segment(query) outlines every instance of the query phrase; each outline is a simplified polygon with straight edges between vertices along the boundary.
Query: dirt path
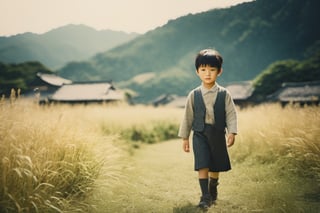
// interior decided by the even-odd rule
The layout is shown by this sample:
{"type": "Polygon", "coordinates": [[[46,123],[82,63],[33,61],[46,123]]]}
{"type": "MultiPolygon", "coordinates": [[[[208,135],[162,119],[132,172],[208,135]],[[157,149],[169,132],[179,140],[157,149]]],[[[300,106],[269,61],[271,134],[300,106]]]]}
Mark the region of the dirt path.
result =
{"type": "MultiPolygon", "coordinates": [[[[193,171],[193,153],[183,153],[180,140],[172,140],[167,142],[151,145],[147,145],[135,150],[134,154],[123,161],[122,176],[117,180],[113,186],[101,187],[99,192],[94,193],[97,208],[93,213],[120,213],[124,212],[133,213],[167,213],[171,212],[176,213],[192,213],[201,212],[196,208],[200,195],[200,191],[198,183],[197,173],[193,171]]],[[[217,204],[210,208],[208,212],[242,213],[249,212],[316,212],[320,208],[318,203],[314,202],[307,202],[296,196],[301,187],[293,187],[288,178],[283,178],[277,174],[273,175],[276,166],[272,164],[262,165],[254,161],[247,160],[245,163],[233,163],[233,169],[228,172],[220,174],[219,194],[217,204]]],[[[235,144],[232,151],[237,151],[235,144]]]]}
{"type": "MultiPolygon", "coordinates": [[[[198,204],[200,196],[200,191],[197,174],[193,169],[193,152],[188,153],[182,152],[181,140],[174,140],[146,147],[138,152],[137,153],[135,160],[140,175],[138,179],[139,184],[138,187],[144,195],[145,199],[143,199],[144,202],[148,201],[149,212],[172,212],[176,213],[181,212],[200,212],[195,206],[198,204]]],[[[230,187],[234,188],[235,186],[228,185],[226,189],[230,191],[222,190],[219,195],[219,200],[216,206],[211,208],[208,212],[244,212],[244,210],[229,202],[228,193],[233,193],[230,187]]],[[[228,177],[227,173],[220,175],[225,180],[221,180],[221,185],[224,185],[228,182],[234,182],[231,175],[228,177]]]]}
{"type": "MultiPolygon", "coordinates": [[[[129,158],[124,172],[125,176],[107,192],[103,188],[100,196],[108,198],[108,201],[101,201],[95,212],[125,212],[136,213],[147,212],[162,213],[172,212],[176,213],[183,212],[199,212],[199,210],[195,207],[199,201],[200,193],[198,182],[197,173],[193,171],[193,156],[192,152],[188,153],[183,153],[180,140],[173,140],[152,145],[146,145],[135,151],[134,155],[129,158]]],[[[230,192],[220,192],[218,205],[209,210],[209,212],[239,212],[240,208],[232,204],[228,200],[228,195],[230,192]]],[[[220,185],[226,182],[231,180],[223,180],[220,185]]]]}
{"type": "Polygon", "coordinates": [[[140,193],[141,197],[139,195],[137,202],[141,201],[143,206],[148,206],[149,212],[172,212],[174,208],[177,208],[184,205],[188,206],[196,200],[198,199],[198,189],[196,173],[193,170],[193,157],[191,153],[187,154],[182,151],[180,140],[174,140],[172,141],[166,142],[145,147],[137,152],[135,156],[136,174],[137,181],[135,184],[140,193]]]}

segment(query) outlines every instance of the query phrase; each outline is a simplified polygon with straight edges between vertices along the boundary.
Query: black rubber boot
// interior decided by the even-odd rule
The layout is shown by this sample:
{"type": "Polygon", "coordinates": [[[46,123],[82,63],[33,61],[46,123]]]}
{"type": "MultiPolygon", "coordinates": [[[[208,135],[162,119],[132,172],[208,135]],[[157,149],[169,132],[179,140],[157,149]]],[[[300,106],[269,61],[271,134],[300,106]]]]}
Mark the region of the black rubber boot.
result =
{"type": "Polygon", "coordinates": [[[204,210],[206,210],[211,206],[212,202],[211,195],[209,194],[205,195],[203,195],[200,199],[200,201],[198,205],[198,207],[204,210]]]}
{"type": "Polygon", "coordinates": [[[218,194],[217,189],[218,184],[219,186],[218,179],[212,178],[210,178],[209,187],[209,192],[211,196],[212,200],[212,202],[216,201],[217,199],[218,194]]]}

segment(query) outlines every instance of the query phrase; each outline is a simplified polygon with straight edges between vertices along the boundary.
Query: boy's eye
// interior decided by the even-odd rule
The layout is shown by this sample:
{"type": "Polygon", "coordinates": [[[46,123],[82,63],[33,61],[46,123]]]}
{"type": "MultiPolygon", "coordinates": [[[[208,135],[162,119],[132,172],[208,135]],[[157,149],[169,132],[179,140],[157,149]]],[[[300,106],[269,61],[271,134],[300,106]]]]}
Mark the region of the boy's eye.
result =
{"type": "MultiPolygon", "coordinates": [[[[215,70],[217,69],[208,69],[208,71],[213,72],[217,71],[215,70]]],[[[199,69],[202,71],[206,71],[206,69],[199,69]]]]}

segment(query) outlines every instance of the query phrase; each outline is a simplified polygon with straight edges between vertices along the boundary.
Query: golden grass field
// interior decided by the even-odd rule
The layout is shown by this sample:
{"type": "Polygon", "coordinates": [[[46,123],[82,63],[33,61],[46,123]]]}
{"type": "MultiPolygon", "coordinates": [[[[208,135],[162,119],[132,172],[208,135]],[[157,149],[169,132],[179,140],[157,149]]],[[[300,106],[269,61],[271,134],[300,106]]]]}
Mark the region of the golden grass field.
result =
{"type": "MultiPolygon", "coordinates": [[[[12,103],[2,99],[0,106],[0,183],[0,212],[156,212],[197,212],[196,205],[200,196],[196,173],[193,170],[193,156],[182,151],[180,140],[176,138],[178,128],[184,109],[161,107],[157,108],[146,106],[128,106],[123,104],[101,105],[66,105],[38,106],[30,101],[16,100],[12,103]]],[[[229,150],[233,168],[230,172],[221,174],[219,189],[219,198],[216,206],[212,207],[208,212],[320,212],[320,107],[300,107],[290,106],[283,108],[275,104],[269,104],[238,110],[239,124],[239,134],[236,138],[236,144],[229,150]]]]}

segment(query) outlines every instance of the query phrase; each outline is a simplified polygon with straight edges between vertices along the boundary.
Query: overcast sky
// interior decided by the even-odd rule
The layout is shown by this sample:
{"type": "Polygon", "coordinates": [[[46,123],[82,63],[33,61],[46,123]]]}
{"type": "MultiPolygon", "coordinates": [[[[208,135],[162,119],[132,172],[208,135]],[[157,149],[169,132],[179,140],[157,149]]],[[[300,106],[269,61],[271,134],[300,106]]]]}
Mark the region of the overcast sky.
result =
{"type": "Polygon", "coordinates": [[[43,33],[55,28],[70,24],[84,24],[92,27],[98,30],[106,29],[115,30],[119,30],[127,32],[133,32],[144,33],[157,27],[166,24],[168,20],[177,18],[190,13],[196,13],[209,10],[215,8],[222,8],[253,0],[0,0],[0,36],[8,36],[26,32],[43,33]]]}

